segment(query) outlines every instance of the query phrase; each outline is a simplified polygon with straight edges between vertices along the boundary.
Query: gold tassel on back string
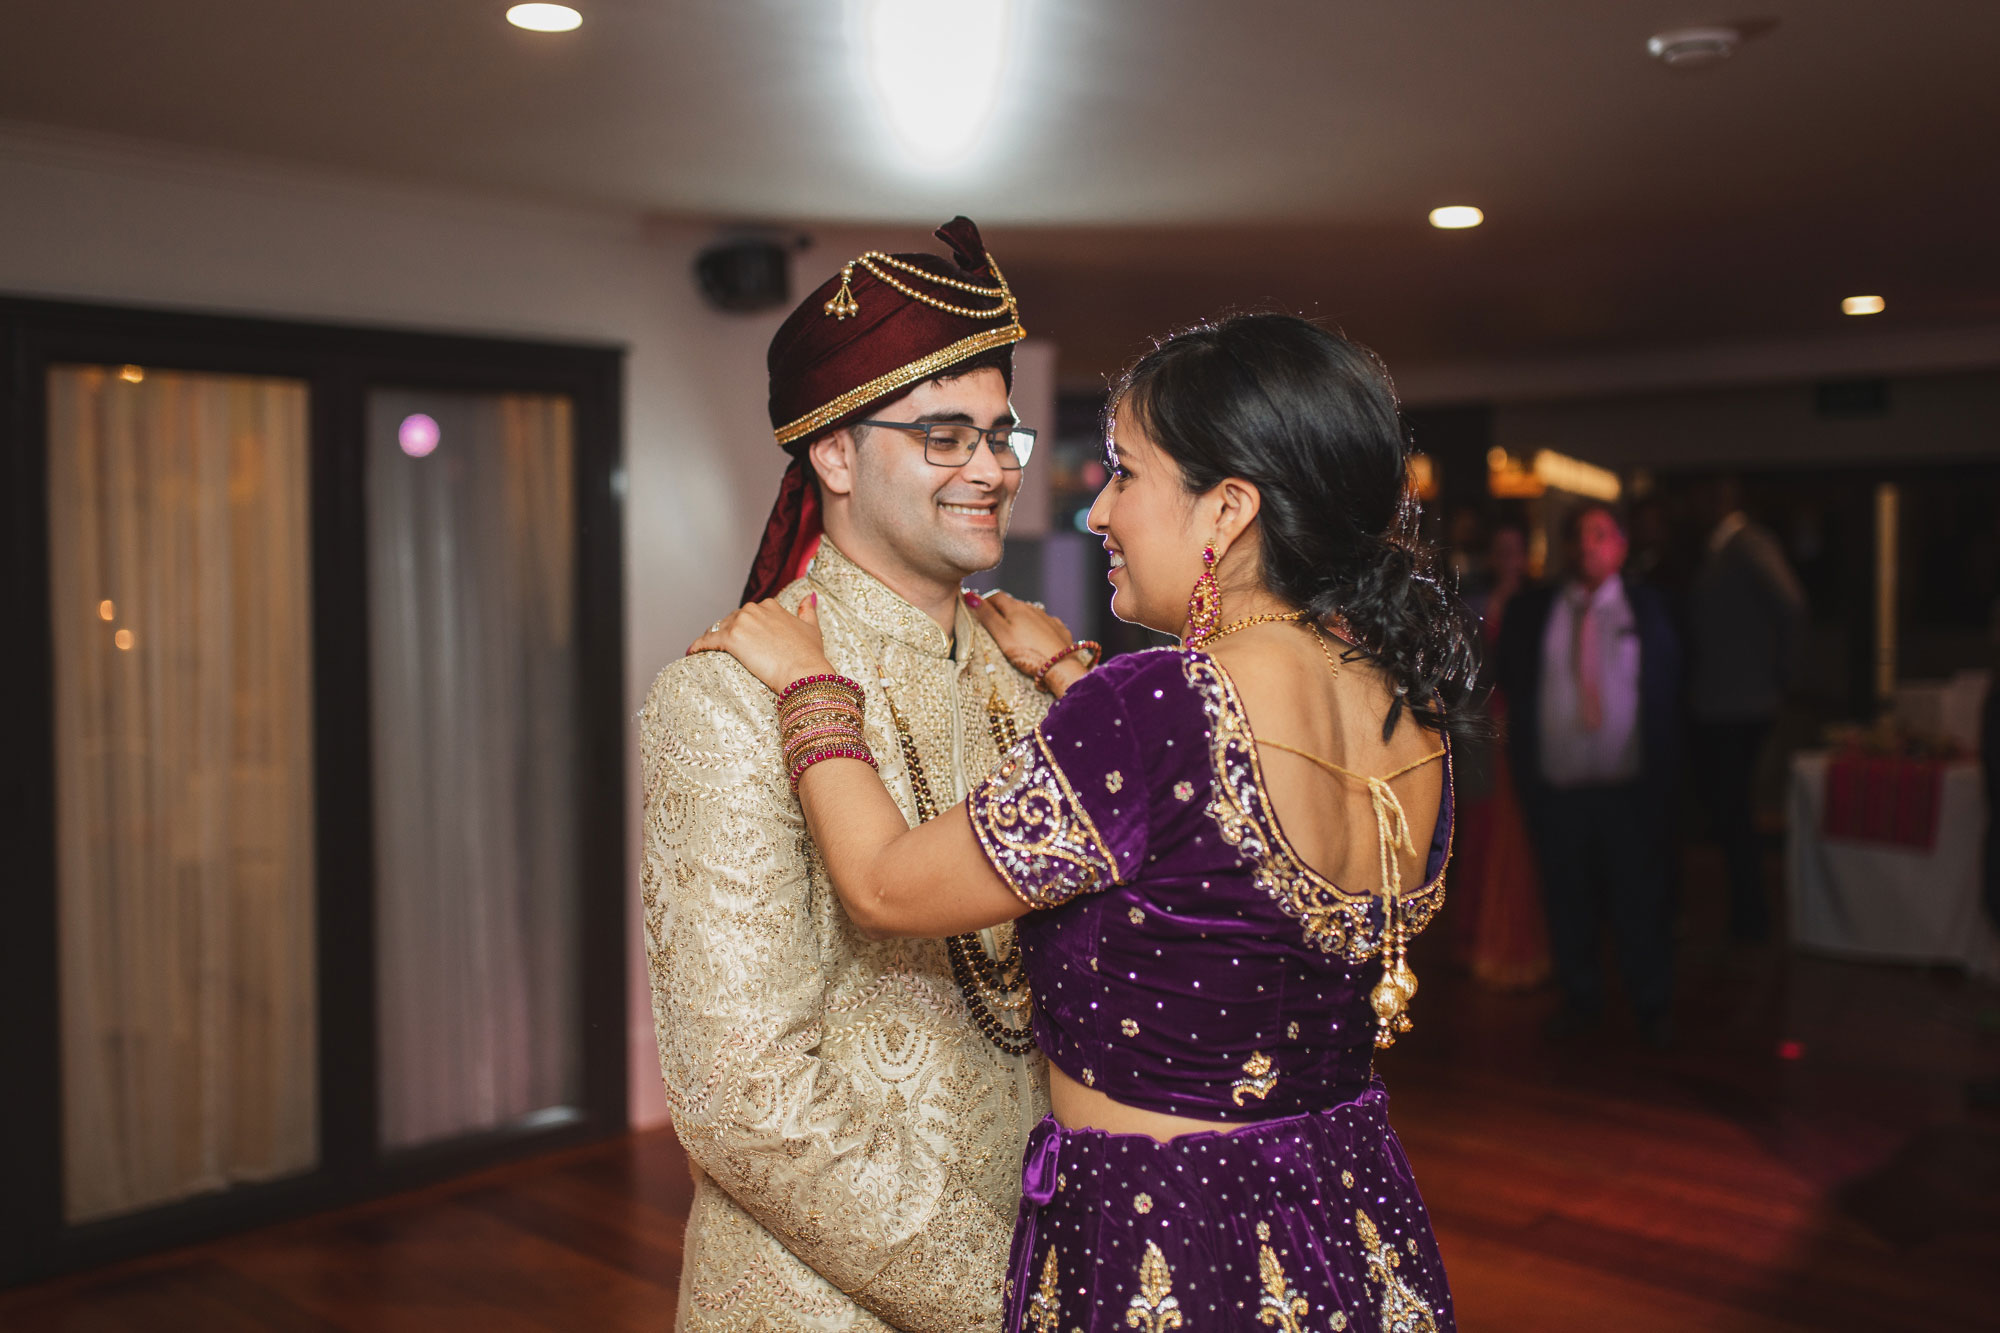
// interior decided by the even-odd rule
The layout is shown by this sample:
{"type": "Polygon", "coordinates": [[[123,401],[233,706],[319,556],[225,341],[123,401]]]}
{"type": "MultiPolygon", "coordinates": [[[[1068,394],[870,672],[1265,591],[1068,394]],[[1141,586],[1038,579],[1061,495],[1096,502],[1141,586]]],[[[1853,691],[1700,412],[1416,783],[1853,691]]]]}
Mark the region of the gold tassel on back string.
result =
{"type": "Polygon", "coordinates": [[[1399,897],[1387,897],[1385,901],[1385,934],[1383,952],[1384,970],[1369,999],[1378,1021],[1375,1044],[1379,1050],[1393,1046],[1397,1035],[1409,1031],[1412,1025],[1407,1009],[1418,988],[1418,982],[1407,961],[1407,925],[1399,910],[1399,897]]]}

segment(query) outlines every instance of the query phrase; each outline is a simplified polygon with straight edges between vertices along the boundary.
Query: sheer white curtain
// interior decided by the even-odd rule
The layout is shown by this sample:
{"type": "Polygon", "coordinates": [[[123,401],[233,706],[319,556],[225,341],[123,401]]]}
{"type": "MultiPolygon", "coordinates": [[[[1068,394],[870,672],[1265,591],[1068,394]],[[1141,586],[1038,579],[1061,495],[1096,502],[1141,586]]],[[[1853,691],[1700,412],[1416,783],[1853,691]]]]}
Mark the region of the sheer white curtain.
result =
{"type": "Polygon", "coordinates": [[[317,1119],[306,387],[294,381],[73,365],[51,371],[49,452],[57,797],[65,1217],[78,1223],[310,1167],[317,1161],[317,1119]]]}
{"type": "Polygon", "coordinates": [[[575,798],[576,745],[571,414],[567,398],[539,395],[466,395],[380,389],[369,402],[368,526],[382,1138],[388,1146],[409,1146],[560,1111],[578,1101],[580,1076],[575,798]]]}

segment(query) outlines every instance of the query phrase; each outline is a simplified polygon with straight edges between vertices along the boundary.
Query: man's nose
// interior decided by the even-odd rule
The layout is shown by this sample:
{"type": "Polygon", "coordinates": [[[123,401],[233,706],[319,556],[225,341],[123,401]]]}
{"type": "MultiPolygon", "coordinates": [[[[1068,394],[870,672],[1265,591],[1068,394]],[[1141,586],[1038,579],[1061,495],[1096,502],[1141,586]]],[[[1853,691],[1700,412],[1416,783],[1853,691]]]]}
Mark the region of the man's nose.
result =
{"type": "Polygon", "coordinates": [[[1004,471],[999,465],[992,440],[982,439],[974,448],[972,455],[960,469],[960,476],[964,479],[986,487],[997,487],[1004,482],[1004,471]]]}

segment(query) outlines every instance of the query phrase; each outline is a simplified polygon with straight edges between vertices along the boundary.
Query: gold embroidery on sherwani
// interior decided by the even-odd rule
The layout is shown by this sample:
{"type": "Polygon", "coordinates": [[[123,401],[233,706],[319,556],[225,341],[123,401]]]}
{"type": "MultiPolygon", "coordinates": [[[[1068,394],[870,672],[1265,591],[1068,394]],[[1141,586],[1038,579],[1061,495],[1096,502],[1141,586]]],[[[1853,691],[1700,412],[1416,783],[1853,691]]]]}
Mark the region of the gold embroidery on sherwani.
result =
{"type": "MultiPolygon", "coordinates": [[[[676,1131],[700,1169],[688,1230],[680,1320],[682,1333],[920,1333],[997,1328],[1024,1141],[1048,1104],[1038,1059],[1003,1055],[974,1031],[939,941],[867,941],[849,924],[813,851],[778,757],[773,695],[726,655],[702,653],[663,670],[640,717],[646,800],[642,842],[647,947],[662,1071],[676,1131]]],[[[898,704],[926,753],[953,757],[930,777],[950,801],[997,763],[985,708],[995,687],[1027,728],[1045,712],[1047,699],[1011,670],[989,676],[982,663],[1005,660],[968,612],[959,614],[957,656],[939,626],[825,544],[810,570],[830,662],[868,690],[868,740],[906,817],[913,810],[878,683],[884,668],[898,681],[898,704]]],[[[793,609],[809,588],[800,581],[779,595],[793,609]]]]}
{"type": "Polygon", "coordinates": [[[1144,1333],[1162,1333],[1183,1327],[1183,1319],[1178,1300],[1172,1293],[1172,1273],[1164,1254],[1156,1243],[1149,1240],[1141,1260],[1140,1271],[1140,1292],[1131,1297],[1126,1314],[1126,1326],[1144,1333]]]}
{"type": "Polygon", "coordinates": [[[1280,1333],[1306,1333],[1304,1321],[1311,1311],[1310,1303],[1291,1285],[1275,1249],[1269,1244],[1270,1228],[1268,1222],[1257,1223],[1256,1232],[1261,1243],[1259,1250],[1259,1271],[1263,1292],[1260,1297],[1257,1318],[1260,1323],[1277,1328],[1280,1333]]]}
{"type": "Polygon", "coordinates": [[[1383,1333],[1438,1333],[1435,1316],[1426,1302],[1397,1272],[1402,1259],[1392,1245],[1384,1243],[1375,1225],[1364,1211],[1356,1210],[1356,1226],[1366,1254],[1369,1279],[1383,1285],[1380,1310],[1380,1327],[1383,1333]]]}

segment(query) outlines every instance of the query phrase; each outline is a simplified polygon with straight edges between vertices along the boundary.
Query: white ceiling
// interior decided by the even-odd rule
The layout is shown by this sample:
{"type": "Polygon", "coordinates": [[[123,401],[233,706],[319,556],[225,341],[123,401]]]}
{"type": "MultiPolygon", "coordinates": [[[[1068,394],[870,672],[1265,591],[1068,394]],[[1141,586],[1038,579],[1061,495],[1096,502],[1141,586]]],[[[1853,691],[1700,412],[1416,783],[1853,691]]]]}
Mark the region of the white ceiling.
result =
{"type": "MultiPolygon", "coordinates": [[[[1391,356],[1431,361],[1840,331],[1839,296],[1880,290],[1904,328],[2000,321],[2000,270],[1990,238],[1999,201],[2000,3],[1988,0],[1764,0],[1757,19],[1777,23],[1719,69],[1671,72],[1644,55],[1649,32],[1720,17],[1685,0],[1021,0],[1007,91],[975,161],[943,178],[904,164],[859,76],[844,5],[833,0],[574,0],[586,19],[574,34],[529,35],[501,21],[507,0],[66,0],[12,6],[0,31],[0,116],[691,217],[793,224],[933,224],[958,211],[978,219],[1038,321],[1063,342],[1066,374],[1116,363],[1145,332],[1228,305],[1282,304],[1332,317],[1391,356]],[[1423,214],[1444,202],[1478,203],[1489,224],[1471,233],[1434,233],[1423,214]]],[[[937,84],[940,115],[953,110],[953,31],[940,17],[929,63],[908,75],[937,84]]]]}

